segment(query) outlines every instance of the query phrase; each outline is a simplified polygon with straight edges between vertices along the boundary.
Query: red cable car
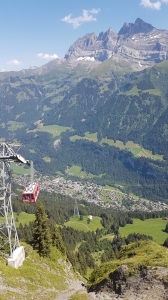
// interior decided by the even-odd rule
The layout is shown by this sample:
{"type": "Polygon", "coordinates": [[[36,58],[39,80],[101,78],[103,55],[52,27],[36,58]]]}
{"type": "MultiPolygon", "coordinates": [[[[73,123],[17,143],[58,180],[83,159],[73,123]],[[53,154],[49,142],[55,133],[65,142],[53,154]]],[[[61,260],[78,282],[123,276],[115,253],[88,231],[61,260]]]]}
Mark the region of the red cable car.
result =
{"type": "Polygon", "coordinates": [[[22,193],[22,202],[25,203],[29,203],[36,202],[39,192],[38,182],[35,183],[27,185],[22,193]]]}
{"type": "Polygon", "coordinates": [[[29,165],[31,169],[31,183],[29,184],[25,187],[23,192],[22,193],[22,203],[31,203],[36,202],[39,192],[39,189],[38,182],[34,183],[33,176],[34,178],[34,174],[33,163],[31,160],[29,163],[29,165]]]}

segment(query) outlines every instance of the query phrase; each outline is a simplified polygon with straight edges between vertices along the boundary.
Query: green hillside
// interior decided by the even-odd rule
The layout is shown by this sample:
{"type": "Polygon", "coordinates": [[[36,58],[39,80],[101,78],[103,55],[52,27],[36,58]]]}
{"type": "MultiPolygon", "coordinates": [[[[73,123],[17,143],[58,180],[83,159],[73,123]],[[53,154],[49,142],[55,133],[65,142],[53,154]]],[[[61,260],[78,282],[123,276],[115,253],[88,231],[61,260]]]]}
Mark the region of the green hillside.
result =
{"type": "Polygon", "coordinates": [[[159,266],[168,267],[168,258],[166,250],[164,247],[158,245],[154,242],[148,240],[146,241],[140,241],[135,243],[131,243],[131,244],[127,246],[123,246],[119,259],[103,264],[95,270],[92,274],[90,278],[90,287],[95,288],[98,284],[102,283],[103,285],[103,280],[108,280],[110,274],[116,270],[122,265],[127,265],[128,269],[127,272],[128,276],[133,276],[138,268],[138,266],[142,266],[142,268],[146,268],[147,266],[156,267],[156,268],[159,266]]]}
{"type": "Polygon", "coordinates": [[[82,177],[101,184],[121,185],[126,193],[132,192],[138,196],[156,201],[167,201],[168,190],[167,183],[168,178],[167,173],[168,145],[167,139],[168,109],[167,105],[168,93],[167,87],[168,69],[168,61],[163,62],[140,72],[132,72],[127,64],[121,62],[118,66],[111,58],[100,65],[88,75],[88,67],[81,65],[71,66],[67,63],[63,63],[56,68],[40,75],[25,77],[11,76],[1,81],[0,89],[1,93],[0,104],[2,112],[0,120],[0,135],[8,140],[17,139],[21,145],[21,154],[28,159],[33,160],[36,170],[45,175],[63,174],[68,178],[82,177]]]}
{"type": "Polygon", "coordinates": [[[164,61],[151,68],[146,69],[140,72],[132,72],[125,63],[121,64],[117,67],[114,61],[110,59],[104,62],[95,69],[92,70],[88,77],[81,80],[61,102],[55,106],[55,110],[49,111],[44,115],[44,124],[47,125],[56,123],[61,125],[73,127],[79,133],[89,132],[93,133],[97,132],[99,138],[104,138],[113,139],[114,141],[119,140],[125,143],[130,140],[150,150],[154,154],[167,154],[167,122],[168,92],[167,88],[168,70],[168,61],[164,61]]]}
{"type": "Polygon", "coordinates": [[[83,232],[92,231],[96,231],[96,229],[100,229],[103,228],[100,222],[102,218],[95,216],[94,215],[92,219],[89,224],[87,221],[88,221],[88,217],[86,216],[83,217],[83,220],[78,219],[81,217],[77,216],[73,216],[75,217],[71,217],[69,221],[65,223],[65,226],[68,226],[78,230],[85,231],[83,232]]]}
{"type": "MultiPolygon", "coordinates": [[[[9,299],[13,300],[14,299],[22,300],[23,299],[27,300],[34,299],[41,299],[45,300],[52,299],[54,300],[60,293],[69,288],[68,282],[72,281],[72,283],[75,279],[73,272],[70,268],[70,264],[66,263],[66,258],[61,255],[59,251],[53,248],[51,252],[50,258],[43,258],[38,255],[29,245],[25,245],[26,258],[22,266],[17,269],[14,269],[6,265],[4,260],[0,257],[0,278],[1,282],[0,297],[1,300],[9,299]]],[[[71,293],[73,294],[73,289],[71,293]]]]}
{"type": "Polygon", "coordinates": [[[111,78],[113,73],[117,73],[122,75],[125,74],[133,72],[133,69],[130,64],[124,61],[115,61],[112,57],[108,59],[107,59],[101,63],[98,67],[94,68],[89,74],[88,77],[90,78],[94,78],[98,77],[100,81],[109,81],[111,78]]]}
{"type": "Polygon", "coordinates": [[[124,227],[120,227],[119,232],[121,236],[127,236],[132,233],[137,233],[144,234],[150,236],[152,236],[154,241],[159,244],[162,245],[167,237],[168,237],[168,235],[164,230],[167,222],[166,221],[161,219],[162,218],[158,218],[156,219],[148,219],[144,221],[142,221],[138,219],[133,219],[133,224],[128,224],[124,227]]]}
{"type": "Polygon", "coordinates": [[[34,70],[30,70],[15,72],[1,73],[0,77],[2,78],[0,85],[0,108],[3,113],[0,117],[0,135],[8,140],[15,137],[22,140],[27,130],[31,130],[36,128],[35,122],[42,119],[44,115],[54,108],[56,103],[60,102],[71,89],[84,77],[85,77],[90,70],[90,66],[86,64],[76,64],[76,66],[71,66],[66,62],[58,64],[56,68],[52,69],[46,67],[46,71],[34,70]]]}

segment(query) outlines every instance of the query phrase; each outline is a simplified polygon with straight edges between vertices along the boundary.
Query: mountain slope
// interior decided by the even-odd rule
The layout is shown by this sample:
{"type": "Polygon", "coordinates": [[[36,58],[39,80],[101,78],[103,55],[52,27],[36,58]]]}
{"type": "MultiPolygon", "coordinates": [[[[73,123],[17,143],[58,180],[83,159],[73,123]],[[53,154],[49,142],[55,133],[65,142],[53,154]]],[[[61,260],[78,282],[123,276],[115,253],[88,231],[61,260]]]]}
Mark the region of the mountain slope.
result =
{"type": "Polygon", "coordinates": [[[49,299],[67,299],[73,294],[77,292],[86,294],[86,290],[82,287],[81,282],[71,268],[70,264],[66,262],[66,257],[63,257],[59,251],[53,248],[51,254],[50,258],[43,258],[38,255],[30,246],[26,245],[25,249],[27,257],[23,263],[24,264],[17,269],[14,269],[8,266],[6,266],[5,261],[0,258],[0,300],[11,299],[16,299],[20,300],[25,299],[25,300],[36,299],[48,300],[49,299]],[[62,297],[67,296],[67,298],[62,297]]]}
{"type": "Polygon", "coordinates": [[[79,83],[76,86],[59,104],[56,104],[52,111],[46,112],[43,120],[45,125],[58,123],[65,126],[71,126],[79,132],[96,132],[102,137],[126,142],[130,140],[140,144],[156,153],[165,154],[168,148],[167,139],[167,115],[166,111],[168,106],[168,90],[167,86],[168,74],[168,61],[164,61],[151,68],[146,69],[140,72],[131,73],[128,65],[124,63],[118,67],[111,58],[104,62],[95,69],[91,71],[89,75],[79,83]],[[159,135],[159,143],[156,142],[159,135]],[[153,137],[153,142],[150,141],[153,137]]]}
{"type": "Polygon", "coordinates": [[[145,241],[133,243],[128,246],[123,246],[120,256],[119,260],[112,261],[101,266],[96,269],[92,274],[90,280],[90,286],[89,291],[96,291],[96,293],[105,294],[106,299],[138,299],[136,300],[146,299],[153,300],[151,299],[160,300],[158,299],[167,300],[168,272],[168,266],[167,251],[162,247],[157,245],[153,242],[148,240],[149,241],[145,241]]]}
{"type": "Polygon", "coordinates": [[[0,118],[0,131],[1,137],[11,138],[17,135],[16,131],[23,128],[28,129],[30,125],[42,118],[45,112],[53,108],[56,102],[61,101],[67,94],[80,80],[84,78],[96,63],[90,64],[84,62],[71,64],[67,62],[63,62],[55,68],[51,69],[46,66],[46,71],[48,68],[48,72],[37,75],[26,77],[22,77],[16,76],[18,72],[14,76],[10,76],[0,81],[0,109],[1,113],[0,118]]]}
{"type": "Polygon", "coordinates": [[[164,60],[168,59],[168,30],[160,30],[153,27],[152,25],[145,22],[138,17],[134,23],[124,23],[118,34],[114,33],[110,27],[106,32],[101,32],[97,37],[95,33],[87,34],[73,43],[70,47],[65,56],[66,59],[73,60],[78,60],[103,61],[111,57],[118,62],[118,61],[123,60],[131,64],[132,67],[136,70],[141,70],[164,60]]]}
{"type": "Polygon", "coordinates": [[[52,111],[47,112],[44,116],[43,120],[45,125],[57,123],[57,124],[75,127],[78,127],[78,124],[86,119],[90,116],[91,117],[100,109],[109,98],[118,88],[128,75],[126,75],[133,71],[129,64],[123,61],[117,63],[111,58],[106,60],[97,67],[91,70],[87,77],[81,80],[63,99],[58,105],[56,104],[52,111]]]}
{"type": "Polygon", "coordinates": [[[167,142],[167,131],[166,133],[167,120],[168,94],[167,82],[168,76],[168,61],[165,61],[149,69],[145,69],[142,73],[136,74],[131,76],[127,83],[120,87],[118,92],[112,95],[101,109],[97,112],[93,118],[88,121],[87,128],[93,128],[92,130],[99,132],[103,137],[107,137],[115,140],[118,139],[123,141],[132,140],[135,142],[141,143],[145,148],[152,150],[156,148],[157,153],[165,153],[168,147],[167,142]],[[158,145],[157,139],[158,134],[161,140],[164,146],[158,145]],[[155,137],[152,143],[148,140],[150,136],[155,137]]]}

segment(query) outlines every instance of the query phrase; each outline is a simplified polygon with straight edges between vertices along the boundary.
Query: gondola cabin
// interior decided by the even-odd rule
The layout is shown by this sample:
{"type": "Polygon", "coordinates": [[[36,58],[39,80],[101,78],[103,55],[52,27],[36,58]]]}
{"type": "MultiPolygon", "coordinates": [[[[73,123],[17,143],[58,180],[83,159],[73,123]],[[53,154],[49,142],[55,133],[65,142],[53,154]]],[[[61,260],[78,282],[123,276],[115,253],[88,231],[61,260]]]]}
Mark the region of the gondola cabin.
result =
{"type": "Polygon", "coordinates": [[[39,192],[38,182],[35,183],[27,185],[22,193],[22,202],[25,203],[29,203],[36,202],[39,192]]]}

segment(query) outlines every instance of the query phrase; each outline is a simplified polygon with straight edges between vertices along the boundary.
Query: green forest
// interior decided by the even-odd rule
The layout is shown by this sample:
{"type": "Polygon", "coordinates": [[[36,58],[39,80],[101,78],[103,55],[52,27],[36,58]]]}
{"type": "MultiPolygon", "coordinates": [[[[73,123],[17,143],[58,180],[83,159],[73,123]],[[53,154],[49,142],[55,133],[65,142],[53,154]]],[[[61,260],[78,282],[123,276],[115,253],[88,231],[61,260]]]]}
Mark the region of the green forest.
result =
{"type": "MultiPolygon", "coordinates": [[[[55,246],[64,255],[66,254],[68,259],[71,263],[75,270],[79,271],[81,275],[87,278],[91,272],[96,266],[114,259],[118,259],[123,245],[127,245],[140,240],[153,240],[152,236],[146,235],[144,229],[144,233],[131,233],[124,237],[119,234],[119,228],[123,228],[128,224],[133,224],[133,218],[139,219],[143,221],[149,219],[155,220],[158,218],[168,217],[168,211],[152,212],[153,213],[141,212],[119,212],[109,209],[102,208],[94,204],[89,203],[85,201],[80,201],[78,205],[79,211],[78,219],[82,221],[83,217],[91,215],[100,217],[102,228],[94,231],[85,231],[74,229],[66,224],[70,219],[74,212],[74,202],[72,198],[65,196],[41,191],[37,203],[31,204],[22,204],[19,196],[13,199],[13,208],[18,216],[21,212],[25,212],[29,214],[35,214],[35,221],[30,222],[29,225],[23,222],[17,225],[18,235],[21,240],[32,245],[38,252],[41,256],[49,256],[50,250],[50,245],[55,246]]],[[[165,220],[165,232],[167,232],[167,223],[165,220]]],[[[164,242],[164,246],[167,246],[167,238],[164,242]]],[[[88,224],[93,221],[88,219],[88,224]]]]}

